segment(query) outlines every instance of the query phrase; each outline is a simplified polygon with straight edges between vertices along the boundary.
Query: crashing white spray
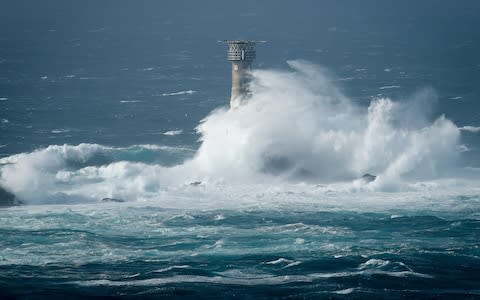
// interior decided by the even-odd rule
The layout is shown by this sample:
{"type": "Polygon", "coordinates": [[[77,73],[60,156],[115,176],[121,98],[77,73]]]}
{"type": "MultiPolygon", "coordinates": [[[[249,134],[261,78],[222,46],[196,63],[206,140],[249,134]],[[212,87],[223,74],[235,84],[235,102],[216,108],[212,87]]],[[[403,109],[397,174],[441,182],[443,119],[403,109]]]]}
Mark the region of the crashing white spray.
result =
{"type": "Polygon", "coordinates": [[[253,71],[254,80],[252,84],[253,96],[246,105],[231,111],[219,110],[214,112],[203,121],[198,130],[202,137],[202,143],[194,162],[198,168],[209,174],[240,180],[256,175],[253,180],[258,180],[258,174],[279,179],[324,182],[355,179],[367,172],[379,175],[379,179],[395,180],[407,175],[422,175],[435,176],[445,164],[453,161],[458,152],[459,129],[443,115],[430,125],[427,121],[422,106],[413,102],[426,103],[425,98],[434,97],[431,92],[422,92],[407,104],[396,103],[387,98],[373,100],[367,110],[358,107],[340,92],[320,68],[300,61],[292,61],[288,63],[292,70],[288,72],[270,71],[253,71]]]}
{"type": "Polygon", "coordinates": [[[352,186],[359,185],[354,181],[366,172],[378,175],[377,180],[369,184],[369,189],[382,189],[409,178],[433,178],[445,170],[454,162],[459,150],[458,143],[460,131],[451,121],[442,116],[430,123],[426,117],[425,100],[434,97],[433,93],[424,90],[406,103],[397,103],[385,98],[373,100],[367,108],[359,107],[340,92],[321,68],[302,61],[289,61],[289,71],[256,70],[252,72],[252,97],[249,102],[235,110],[217,109],[204,119],[198,127],[202,143],[194,157],[174,167],[165,167],[160,165],[119,161],[102,165],[89,165],[88,160],[109,148],[96,145],[62,146],[53,146],[27,154],[21,154],[1,159],[0,185],[12,192],[28,203],[74,199],[80,201],[101,199],[105,197],[118,197],[126,199],[157,199],[167,192],[177,191],[188,182],[221,183],[227,186],[256,183],[270,184],[307,182],[314,183],[350,182],[352,186]],[[83,163],[73,169],[71,161],[83,163]]]}

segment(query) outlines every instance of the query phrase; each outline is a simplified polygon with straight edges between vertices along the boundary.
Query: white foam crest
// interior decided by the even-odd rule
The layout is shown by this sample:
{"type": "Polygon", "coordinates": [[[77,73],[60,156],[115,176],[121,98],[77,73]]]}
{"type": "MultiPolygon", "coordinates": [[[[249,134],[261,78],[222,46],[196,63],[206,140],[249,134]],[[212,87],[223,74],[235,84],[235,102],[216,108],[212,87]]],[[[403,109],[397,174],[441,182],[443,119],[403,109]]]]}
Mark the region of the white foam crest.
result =
{"type": "Polygon", "coordinates": [[[203,283],[231,285],[244,285],[248,286],[263,285],[279,285],[297,282],[310,282],[313,280],[307,276],[296,275],[290,276],[272,276],[261,278],[232,278],[219,276],[211,277],[197,275],[179,275],[170,277],[156,278],[140,280],[125,280],[121,281],[107,280],[91,280],[71,282],[81,286],[155,286],[183,283],[203,283]]]}
{"type": "Polygon", "coordinates": [[[334,293],[342,295],[345,295],[350,294],[356,290],[355,288],[346,288],[348,289],[344,289],[336,291],[334,293]]]}
{"type": "Polygon", "coordinates": [[[98,201],[104,198],[116,198],[120,196],[129,199],[144,199],[152,192],[158,192],[158,188],[160,182],[168,183],[168,175],[160,165],[147,165],[140,163],[130,163],[125,161],[115,162],[97,167],[92,165],[75,169],[76,163],[84,164],[97,155],[115,151],[142,149],[147,149],[155,151],[159,150],[169,152],[192,151],[188,148],[179,148],[155,145],[136,145],[129,147],[114,148],[95,144],[80,144],[75,146],[71,145],[54,145],[28,153],[22,153],[0,159],[0,185],[13,193],[20,199],[28,204],[51,203],[72,203],[88,201],[98,201]]]}
{"type": "Polygon", "coordinates": [[[187,269],[191,267],[188,265],[175,265],[173,266],[172,266],[156,270],[152,271],[152,273],[162,273],[177,269],[187,269]]]}
{"type": "Polygon", "coordinates": [[[170,130],[172,131],[167,131],[162,134],[168,136],[173,136],[181,134],[184,131],[182,130],[170,130]]]}
{"type": "Polygon", "coordinates": [[[432,278],[431,276],[424,274],[406,271],[404,272],[392,272],[375,271],[371,272],[348,272],[326,273],[318,273],[303,275],[295,275],[275,276],[268,274],[263,274],[260,276],[257,274],[250,274],[250,277],[240,276],[242,277],[234,277],[214,276],[212,277],[196,275],[180,275],[169,277],[155,278],[139,280],[126,280],[118,281],[101,279],[97,280],[76,281],[72,283],[82,286],[154,286],[183,283],[205,283],[229,285],[242,285],[246,286],[267,285],[281,285],[298,282],[312,282],[315,280],[334,278],[359,276],[377,274],[394,277],[409,277],[432,278]]]}
{"type": "MultiPolygon", "coordinates": [[[[112,150],[112,148],[89,144],[52,146],[29,153],[19,154],[0,159],[0,185],[28,203],[85,201],[99,201],[105,197],[126,200],[154,200],[168,207],[193,207],[257,206],[266,204],[260,202],[310,202],[322,198],[326,207],[344,207],[337,200],[344,197],[352,208],[366,204],[348,200],[352,193],[369,193],[373,191],[427,191],[458,186],[458,181],[442,186],[433,180],[450,169],[461,149],[458,143],[461,131],[443,115],[431,123],[426,116],[435,93],[428,90],[422,91],[402,103],[383,98],[373,100],[367,109],[357,106],[335,86],[327,73],[319,67],[302,61],[289,61],[289,71],[256,70],[252,74],[252,98],[238,109],[230,110],[221,108],[214,111],[204,119],[198,127],[202,144],[192,159],[173,167],[135,162],[118,161],[100,166],[94,165],[72,167],[68,161],[85,162],[95,153],[112,150]],[[377,174],[377,179],[369,184],[357,179],[365,173],[377,174]]],[[[140,145],[145,149],[175,151],[180,149],[153,145],[140,145]]],[[[411,198],[384,196],[377,200],[382,204],[388,199],[399,198],[401,203],[409,202],[411,198]]],[[[193,93],[193,90],[167,94],[193,93]]],[[[463,193],[479,191],[462,189],[463,193]]]]}
{"type": "Polygon", "coordinates": [[[138,103],[142,101],[138,100],[121,100],[118,102],[123,103],[138,103]]]}
{"type": "Polygon", "coordinates": [[[434,122],[429,124],[425,115],[428,111],[428,104],[435,96],[430,90],[423,91],[404,104],[394,102],[387,98],[374,99],[367,110],[358,107],[338,90],[320,68],[300,61],[288,62],[293,71],[253,71],[253,96],[246,104],[235,110],[216,110],[203,120],[198,129],[202,137],[202,143],[195,160],[197,168],[215,176],[221,176],[231,181],[272,179],[326,182],[358,178],[365,173],[377,174],[382,179],[376,182],[376,187],[395,182],[408,175],[436,176],[445,164],[453,161],[458,151],[459,130],[451,121],[442,116],[434,122]]]}
{"type": "Polygon", "coordinates": [[[402,86],[395,85],[391,85],[389,86],[383,86],[378,89],[382,90],[389,89],[394,89],[399,88],[402,86]]]}
{"type": "Polygon", "coordinates": [[[274,265],[282,263],[290,263],[294,261],[284,258],[279,258],[279,259],[272,261],[265,262],[265,264],[270,264],[274,265]]]}
{"type": "Polygon", "coordinates": [[[58,134],[63,133],[67,133],[71,131],[68,129],[55,129],[50,131],[52,132],[50,133],[58,134]]]}
{"type": "Polygon", "coordinates": [[[166,93],[162,93],[161,96],[170,96],[187,95],[191,95],[197,92],[193,90],[185,90],[187,91],[182,91],[166,93]]]}
{"type": "Polygon", "coordinates": [[[466,131],[474,133],[480,132],[480,127],[470,126],[465,126],[458,128],[463,131],[466,131]]]}
{"type": "Polygon", "coordinates": [[[77,146],[65,145],[61,146],[54,145],[31,153],[25,153],[14,155],[0,159],[0,165],[3,165],[0,171],[0,185],[4,186],[11,191],[21,199],[31,200],[36,198],[39,199],[46,197],[49,189],[55,186],[54,178],[53,174],[66,167],[67,161],[85,161],[97,152],[105,150],[107,147],[91,144],[81,144],[77,146]]]}
{"type": "Polygon", "coordinates": [[[150,144],[137,144],[139,145],[135,145],[127,147],[120,147],[115,149],[124,150],[128,150],[138,148],[146,149],[156,151],[158,150],[170,152],[184,152],[182,151],[190,152],[194,151],[194,149],[187,147],[183,147],[177,146],[175,147],[162,145],[150,144]]]}
{"type": "Polygon", "coordinates": [[[389,262],[391,261],[379,259],[369,259],[369,260],[359,265],[358,269],[363,270],[361,269],[376,268],[381,268],[386,266],[391,263],[389,262]]]}
{"type": "Polygon", "coordinates": [[[288,264],[284,267],[283,267],[284,269],[299,265],[301,264],[301,261],[295,261],[293,262],[292,262],[288,264]]]}

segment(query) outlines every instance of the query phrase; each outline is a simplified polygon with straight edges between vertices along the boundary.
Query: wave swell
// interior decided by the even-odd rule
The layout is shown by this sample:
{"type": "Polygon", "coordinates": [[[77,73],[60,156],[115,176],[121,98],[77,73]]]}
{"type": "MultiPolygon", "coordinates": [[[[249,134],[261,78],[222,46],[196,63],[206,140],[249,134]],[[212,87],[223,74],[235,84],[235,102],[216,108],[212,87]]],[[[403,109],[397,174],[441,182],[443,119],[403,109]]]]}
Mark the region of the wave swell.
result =
{"type": "Polygon", "coordinates": [[[92,144],[52,146],[29,153],[18,154],[0,159],[0,186],[16,195],[27,203],[44,203],[98,201],[104,198],[119,198],[129,200],[157,199],[173,191],[188,190],[195,186],[197,194],[205,184],[244,185],[254,184],[321,184],[348,183],[349,189],[396,190],[403,181],[428,180],[446,175],[454,167],[461,149],[459,143],[460,129],[443,115],[433,119],[428,115],[436,94],[430,90],[420,91],[405,101],[397,102],[387,98],[374,99],[367,108],[359,106],[341,92],[322,68],[303,61],[288,61],[289,71],[257,70],[252,72],[252,99],[237,109],[219,108],[210,113],[197,127],[201,142],[198,150],[147,145],[139,145],[126,148],[115,148],[92,144]],[[358,180],[365,172],[377,175],[376,181],[366,183],[358,180]]]}

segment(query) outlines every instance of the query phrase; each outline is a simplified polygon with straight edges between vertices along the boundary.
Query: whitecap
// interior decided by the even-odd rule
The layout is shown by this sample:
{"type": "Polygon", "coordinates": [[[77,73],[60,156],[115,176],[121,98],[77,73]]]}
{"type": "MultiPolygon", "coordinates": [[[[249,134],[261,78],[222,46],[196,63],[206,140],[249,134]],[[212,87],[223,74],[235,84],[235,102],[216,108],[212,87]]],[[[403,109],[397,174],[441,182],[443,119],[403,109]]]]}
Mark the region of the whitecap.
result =
{"type": "Polygon", "coordinates": [[[134,274],[128,275],[124,275],[123,278],[134,278],[140,276],[140,273],[136,273],[134,274]]]}
{"type": "Polygon", "coordinates": [[[369,260],[359,265],[358,269],[374,268],[378,268],[383,267],[391,263],[387,259],[387,261],[380,259],[369,259],[369,260]]]}
{"type": "Polygon", "coordinates": [[[384,86],[378,88],[381,90],[390,89],[394,89],[402,87],[398,85],[391,85],[389,86],[384,86]]]}
{"type": "Polygon", "coordinates": [[[214,244],[213,247],[217,249],[220,248],[222,248],[223,247],[225,243],[225,239],[219,239],[221,240],[217,240],[214,244]]]}
{"type": "Polygon", "coordinates": [[[197,92],[193,90],[187,90],[186,91],[182,91],[166,93],[159,94],[162,96],[169,96],[186,95],[191,95],[197,92]]]}
{"type": "Polygon", "coordinates": [[[299,265],[300,263],[301,265],[301,261],[296,261],[292,262],[288,264],[284,267],[282,268],[284,269],[299,265]]]}
{"type": "MultiPolygon", "coordinates": [[[[339,272],[337,273],[318,273],[302,275],[295,275],[275,276],[268,274],[244,274],[241,276],[212,276],[212,277],[196,275],[180,275],[168,277],[155,278],[139,280],[125,280],[119,281],[102,279],[100,280],[90,280],[69,282],[82,286],[156,286],[172,284],[187,283],[210,283],[228,285],[259,286],[257,285],[281,285],[298,282],[312,282],[318,279],[324,279],[340,277],[347,277],[363,275],[366,273],[358,272],[339,272]]],[[[379,272],[375,273],[388,276],[399,277],[403,277],[412,275],[424,278],[432,278],[423,274],[408,272],[379,272]]]]}
{"type": "Polygon", "coordinates": [[[118,102],[123,103],[137,103],[142,101],[139,100],[121,100],[118,102]]]}
{"type": "Polygon", "coordinates": [[[162,134],[168,136],[173,136],[182,134],[183,132],[183,130],[170,130],[172,131],[167,131],[162,134]]]}
{"type": "Polygon", "coordinates": [[[265,264],[270,264],[275,265],[281,263],[289,263],[293,261],[285,258],[280,258],[278,259],[273,261],[265,262],[265,264]]]}
{"type": "Polygon", "coordinates": [[[466,131],[474,133],[480,132],[480,127],[472,126],[462,126],[464,127],[459,127],[460,130],[465,131],[466,131]]]}
{"type": "Polygon", "coordinates": [[[332,292],[334,293],[342,295],[345,295],[350,294],[355,291],[355,288],[349,288],[345,289],[332,292]]]}
{"type": "Polygon", "coordinates": [[[217,221],[224,220],[225,218],[225,216],[221,214],[216,215],[214,216],[214,220],[217,221]]]}
{"type": "Polygon", "coordinates": [[[51,133],[57,134],[70,132],[70,130],[68,129],[53,129],[55,130],[51,130],[51,133]]]}
{"type": "Polygon", "coordinates": [[[191,267],[188,265],[175,265],[173,266],[172,266],[156,270],[152,271],[154,273],[162,273],[177,269],[187,269],[191,267]]]}
{"type": "Polygon", "coordinates": [[[127,150],[137,148],[142,148],[152,150],[159,150],[172,152],[187,151],[194,151],[194,149],[188,147],[176,146],[154,145],[156,144],[137,144],[139,145],[135,145],[127,147],[121,147],[117,149],[125,149],[127,150]]]}

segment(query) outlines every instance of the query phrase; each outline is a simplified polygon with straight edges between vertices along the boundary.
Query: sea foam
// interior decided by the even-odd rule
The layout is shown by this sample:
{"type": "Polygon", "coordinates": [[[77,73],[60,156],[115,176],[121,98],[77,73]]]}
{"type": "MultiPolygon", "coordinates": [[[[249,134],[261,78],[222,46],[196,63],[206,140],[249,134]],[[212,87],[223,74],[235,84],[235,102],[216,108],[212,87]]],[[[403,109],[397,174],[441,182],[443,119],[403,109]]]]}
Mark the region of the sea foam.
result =
{"type": "MultiPolygon", "coordinates": [[[[448,176],[455,167],[461,148],[459,144],[460,130],[445,116],[430,117],[429,112],[436,96],[432,90],[421,90],[403,102],[396,102],[388,98],[374,99],[368,107],[360,107],[342,93],[325,70],[318,66],[302,61],[288,61],[289,70],[254,70],[251,74],[253,79],[251,85],[252,97],[238,109],[217,108],[205,117],[197,127],[201,142],[200,148],[174,165],[165,165],[133,155],[135,148],[117,148],[91,144],[52,146],[29,153],[18,154],[0,159],[0,185],[27,203],[73,203],[113,198],[129,201],[142,200],[165,201],[173,205],[180,203],[189,206],[192,199],[203,198],[213,203],[243,200],[244,205],[257,205],[262,193],[270,201],[293,198],[289,193],[298,194],[297,201],[310,201],[321,194],[379,191],[418,190],[431,190],[433,185],[429,183],[422,185],[417,182],[431,182],[437,178],[448,176]],[[357,179],[365,173],[377,174],[377,179],[369,184],[357,179]]],[[[166,147],[144,145],[143,150],[166,147]]]]}

